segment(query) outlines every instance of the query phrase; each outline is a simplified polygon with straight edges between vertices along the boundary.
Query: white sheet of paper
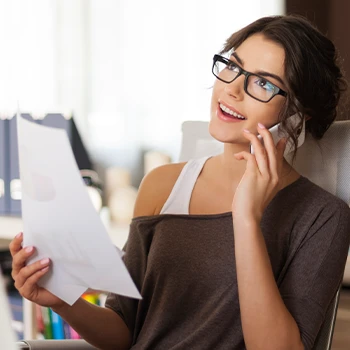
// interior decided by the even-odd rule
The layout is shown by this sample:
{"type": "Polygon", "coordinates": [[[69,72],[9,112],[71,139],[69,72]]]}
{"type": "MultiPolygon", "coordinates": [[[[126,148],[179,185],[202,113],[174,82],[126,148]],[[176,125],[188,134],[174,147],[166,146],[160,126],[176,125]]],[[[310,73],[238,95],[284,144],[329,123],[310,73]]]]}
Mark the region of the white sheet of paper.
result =
{"type": "Polygon", "coordinates": [[[17,114],[19,160],[20,166],[20,175],[22,186],[22,214],[24,233],[24,246],[35,245],[37,252],[31,262],[47,257],[51,259],[51,269],[40,281],[40,285],[71,305],[89,288],[118,294],[135,298],[141,297],[128,272],[121,258],[122,252],[113,245],[104,226],[89,197],[75,161],[66,132],[60,129],[48,127],[29,122],[17,114]]]}

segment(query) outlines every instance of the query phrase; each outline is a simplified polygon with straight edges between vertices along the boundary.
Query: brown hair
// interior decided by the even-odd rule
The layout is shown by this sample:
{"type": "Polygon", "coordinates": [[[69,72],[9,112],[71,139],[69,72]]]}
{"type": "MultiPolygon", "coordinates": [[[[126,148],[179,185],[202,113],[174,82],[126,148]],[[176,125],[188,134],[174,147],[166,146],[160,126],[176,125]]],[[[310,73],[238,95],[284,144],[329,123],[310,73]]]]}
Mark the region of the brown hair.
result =
{"type": "Polygon", "coordinates": [[[324,134],[336,118],[337,114],[337,106],[342,92],[346,90],[347,86],[338,62],[338,55],[333,43],[313,26],[306,18],[295,15],[287,15],[285,16],[274,16],[261,18],[233,34],[227,40],[220,54],[227,53],[238,47],[249,37],[254,34],[263,34],[266,38],[275,42],[282,46],[285,52],[285,75],[288,92],[285,103],[279,115],[279,120],[295,145],[297,141],[297,132],[306,116],[312,117],[306,123],[306,131],[312,134],[314,138],[321,139],[324,134]],[[285,120],[294,113],[298,113],[300,117],[300,123],[295,129],[289,129],[285,120]]]}

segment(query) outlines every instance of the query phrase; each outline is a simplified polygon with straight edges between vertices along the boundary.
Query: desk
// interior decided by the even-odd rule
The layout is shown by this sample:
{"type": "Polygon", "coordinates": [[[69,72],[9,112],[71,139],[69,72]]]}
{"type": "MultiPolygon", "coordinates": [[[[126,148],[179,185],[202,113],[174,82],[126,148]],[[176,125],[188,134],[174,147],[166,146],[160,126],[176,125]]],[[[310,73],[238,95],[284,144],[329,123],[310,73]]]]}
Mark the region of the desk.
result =
{"type": "MultiPolygon", "coordinates": [[[[0,216],[0,249],[7,249],[10,242],[17,233],[23,231],[23,226],[21,218],[19,217],[0,216]]],[[[23,308],[24,330],[24,339],[35,339],[36,335],[35,326],[36,323],[34,315],[34,304],[24,298],[23,308]]],[[[105,221],[107,220],[102,220],[105,224],[108,233],[113,243],[114,244],[121,249],[122,249],[127,239],[129,231],[129,225],[124,225],[110,224],[105,221]]]]}

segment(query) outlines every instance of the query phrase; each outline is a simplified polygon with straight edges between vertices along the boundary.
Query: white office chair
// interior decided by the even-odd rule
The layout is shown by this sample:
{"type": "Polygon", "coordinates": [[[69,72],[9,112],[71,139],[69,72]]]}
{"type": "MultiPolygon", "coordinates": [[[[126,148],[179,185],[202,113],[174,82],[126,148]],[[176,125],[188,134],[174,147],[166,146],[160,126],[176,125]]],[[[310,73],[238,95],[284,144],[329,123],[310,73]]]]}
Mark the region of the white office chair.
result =
{"type": "MultiPolygon", "coordinates": [[[[347,174],[350,174],[350,121],[343,121],[334,123],[325,135],[323,139],[317,142],[310,137],[306,137],[305,143],[299,148],[297,158],[294,164],[296,170],[315,183],[349,203],[350,201],[350,188],[347,174]]],[[[211,137],[208,131],[208,122],[194,121],[188,121],[183,123],[182,128],[183,135],[179,161],[186,161],[192,158],[197,158],[209,155],[215,155],[221,153],[223,149],[223,145],[211,137]]],[[[330,350],[338,305],[340,288],[339,288],[327,311],[326,317],[315,343],[314,350],[330,350]]],[[[21,349],[41,350],[71,350],[75,349],[86,350],[95,349],[82,340],[67,340],[49,341],[27,340],[25,346],[23,343],[21,349]]]]}
{"type": "MultiPolygon", "coordinates": [[[[307,135],[304,143],[298,150],[297,157],[293,165],[297,171],[321,187],[342,199],[350,205],[350,121],[346,120],[333,123],[322,139],[317,141],[313,139],[310,135],[307,135]]],[[[182,126],[182,131],[183,135],[179,161],[186,161],[192,158],[197,158],[209,155],[215,155],[223,152],[223,144],[212,138],[208,131],[208,122],[198,121],[185,121],[182,126]]],[[[344,274],[343,284],[350,285],[350,256],[349,254],[344,274]]],[[[291,163],[291,155],[286,159],[291,163]]]]}
{"type": "MultiPolygon", "coordinates": [[[[298,172],[326,190],[342,199],[350,205],[350,121],[338,121],[333,124],[322,139],[317,141],[313,139],[310,135],[307,135],[304,143],[298,150],[297,157],[293,165],[298,172]]],[[[186,161],[192,158],[197,158],[210,155],[217,155],[223,151],[223,144],[212,138],[208,130],[208,122],[194,121],[188,121],[183,123],[182,127],[183,137],[179,161],[186,161]]],[[[325,320],[322,326],[314,345],[314,350],[330,350],[331,346],[339,300],[339,296],[341,285],[339,288],[330,305],[327,311],[325,320]]],[[[349,256],[344,276],[344,283],[350,284],[350,259],[349,256]]],[[[287,160],[291,163],[291,156],[287,156],[287,160]]]]}
{"type": "MultiPolygon", "coordinates": [[[[343,200],[350,205],[350,188],[349,184],[350,162],[350,121],[338,121],[333,124],[321,140],[317,141],[307,134],[304,144],[299,148],[296,160],[294,164],[295,169],[310,180],[343,200]]],[[[192,158],[198,158],[203,156],[220,154],[223,150],[223,144],[212,138],[208,130],[208,122],[196,121],[185,121],[182,126],[183,137],[179,160],[186,161],[192,158]]],[[[290,162],[291,157],[286,159],[290,162]]]]}

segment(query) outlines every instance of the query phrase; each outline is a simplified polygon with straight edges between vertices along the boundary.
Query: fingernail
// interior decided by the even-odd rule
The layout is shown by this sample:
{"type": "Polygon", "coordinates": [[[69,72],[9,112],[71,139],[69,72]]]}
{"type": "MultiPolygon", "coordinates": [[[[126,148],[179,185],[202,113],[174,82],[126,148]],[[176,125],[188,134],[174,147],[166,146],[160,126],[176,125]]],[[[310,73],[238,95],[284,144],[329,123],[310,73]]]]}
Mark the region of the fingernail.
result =
{"type": "Polygon", "coordinates": [[[246,133],[250,133],[251,132],[247,129],[242,130],[246,133]]]}
{"type": "Polygon", "coordinates": [[[258,126],[262,129],[266,129],[266,128],[263,124],[259,123],[258,122],[258,126]]]}
{"type": "Polygon", "coordinates": [[[39,262],[43,265],[48,264],[50,260],[48,259],[50,258],[45,258],[43,259],[39,262]]]}
{"type": "Polygon", "coordinates": [[[26,248],[25,247],[25,251],[28,253],[32,252],[33,250],[33,246],[31,246],[26,248]]]}
{"type": "Polygon", "coordinates": [[[23,233],[24,232],[19,232],[15,237],[15,238],[19,238],[22,237],[23,233]]]}
{"type": "Polygon", "coordinates": [[[42,272],[46,272],[49,268],[48,266],[42,269],[41,270],[42,272]]]}

